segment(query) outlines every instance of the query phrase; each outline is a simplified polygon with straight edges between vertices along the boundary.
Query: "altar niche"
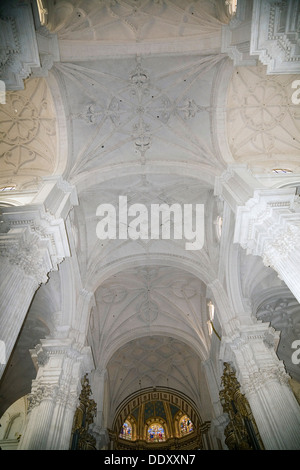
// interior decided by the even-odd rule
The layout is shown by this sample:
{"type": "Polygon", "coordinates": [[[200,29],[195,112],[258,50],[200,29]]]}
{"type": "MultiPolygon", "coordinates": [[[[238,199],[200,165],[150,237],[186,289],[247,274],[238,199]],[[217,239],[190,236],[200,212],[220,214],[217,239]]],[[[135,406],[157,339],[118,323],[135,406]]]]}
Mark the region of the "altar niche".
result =
{"type": "Polygon", "coordinates": [[[114,424],[115,431],[111,430],[110,435],[114,450],[143,450],[176,449],[189,450],[210,448],[208,443],[209,439],[208,434],[210,426],[209,422],[202,422],[195,408],[188,398],[178,395],[179,392],[170,392],[170,389],[161,391],[153,390],[144,391],[139,394],[133,394],[131,399],[126,400],[120,406],[117,412],[114,424]]]}

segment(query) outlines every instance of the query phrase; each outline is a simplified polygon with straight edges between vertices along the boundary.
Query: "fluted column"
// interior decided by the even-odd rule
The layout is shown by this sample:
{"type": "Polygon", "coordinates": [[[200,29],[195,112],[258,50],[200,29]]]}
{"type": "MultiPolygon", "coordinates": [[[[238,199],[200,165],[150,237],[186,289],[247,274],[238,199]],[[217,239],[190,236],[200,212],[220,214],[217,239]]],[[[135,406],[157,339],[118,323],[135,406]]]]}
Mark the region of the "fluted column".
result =
{"type": "MultiPolygon", "coordinates": [[[[73,188],[62,180],[47,178],[42,186],[40,191],[30,205],[23,206],[5,207],[1,208],[0,243],[0,260],[1,264],[0,277],[0,340],[4,342],[6,359],[7,363],[20,331],[34,294],[41,284],[47,282],[49,272],[58,269],[58,265],[62,262],[64,258],[70,256],[70,252],[65,220],[71,208],[77,201],[73,188]]],[[[5,369],[5,364],[0,364],[0,379],[5,369]]]]}
{"type": "Polygon", "coordinates": [[[19,450],[68,450],[70,446],[70,441],[74,415],[76,410],[81,389],[81,377],[92,368],[92,364],[90,348],[77,345],[70,339],[45,339],[31,352],[38,364],[38,371],[36,379],[32,383],[32,389],[29,398],[29,405],[26,426],[19,445],[19,450]]]}
{"type": "MultiPolygon", "coordinates": [[[[29,228],[11,230],[8,234],[0,236],[0,260],[1,265],[0,276],[0,338],[5,344],[6,363],[12,351],[26,315],[34,294],[40,284],[47,281],[47,274],[52,268],[46,243],[35,233],[30,231],[29,228]]],[[[0,378],[5,370],[5,363],[0,366],[0,378]]]]}
{"type": "Polygon", "coordinates": [[[249,403],[262,440],[266,450],[295,450],[300,448],[300,408],[289,385],[289,376],[286,372],[282,361],[278,360],[275,351],[278,340],[278,333],[266,323],[260,323],[245,327],[241,327],[234,337],[226,337],[222,338],[221,356],[225,362],[230,362],[235,368],[238,380],[241,385],[241,392],[244,393],[249,403]]]}
{"type": "Polygon", "coordinates": [[[106,383],[107,373],[106,369],[101,370],[97,369],[92,371],[90,379],[91,379],[91,387],[93,391],[93,396],[97,404],[97,414],[92,427],[91,431],[93,435],[96,439],[96,445],[98,450],[100,450],[104,447],[108,445],[109,441],[108,431],[104,425],[104,418],[103,413],[104,405],[105,383],[106,383]]]}

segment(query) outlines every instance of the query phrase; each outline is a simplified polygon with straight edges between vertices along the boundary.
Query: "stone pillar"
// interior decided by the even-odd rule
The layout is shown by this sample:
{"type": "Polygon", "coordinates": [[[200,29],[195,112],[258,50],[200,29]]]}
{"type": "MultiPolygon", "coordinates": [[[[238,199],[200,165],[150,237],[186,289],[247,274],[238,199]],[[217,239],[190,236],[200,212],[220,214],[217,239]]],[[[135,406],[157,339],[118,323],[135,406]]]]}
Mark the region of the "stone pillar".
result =
{"type": "Polygon", "coordinates": [[[32,383],[32,389],[29,398],[28,414],[24,432],[19,445],[19,450],[68,450],[70,446],[70,441],[74,416],[81,390],[81,377],[92,368],[92,364],[90,348],[77,345],[70,339],[44,339],[31,353],[38,366],[37,378],[32,383]]]}
{"type": "Polygon", "coordinates": [[[266,450],[300,450],[300,408],[289,385],[289,376],[285,371],[283,363],[277,359],[275,350],[279,340],[278,333],[266,323],[258,323],[251,326],[243,327],[233,337],[222,337],[221,357],[223,361],[231,363],[236,371],[236,376],[241,386],[241,392],[245,394],[250,406],[263,443],[266,450]]]}
{"type": "Polygon", "coordinates": [[[253,197],[247,202],[245,206],[239,207],[237,211],[234,241],[239,243],[249,254],[261,256],[265,265],[273,268],[289,288],[300,303],[300,285],[299,281],[300,271],[300,206],[299,196],[295,196],[295,188],[280,188],[282,189],[259,190],[255,191],[253,197]]]}
{"type": "Polygon", "coordinates": [[[220,445],[226,450],[226,446],[224,443],[224,430],[228,422],[228,417],[224,415],[219,395],[218,384],[217,372],[213,363],[212,359],[208,359],[202,363],[202,371],[205,376],[210,396],[213,409],[214,417],[211,422],[209,433],[215,449],[220,449],[220,445]]]}
{"type": "Polygon", "coordinates": [[[47,251],[42,247],[38,247],[38,237],[26,230],[16,230],[4,237],[0,237],[0,261],[1,265],[0,276],[1,293],[0,298],[0,339],[5,343],[5,354],[4,363],[0,365],[0,377],[2,376],[5,366],[12,351],[33,296],[40,283],[46,280],[46,273],[43,267],[49,266],[47,256],[47,251]]]}
{"type": "Polygon", "coordinates": [[[271,189],[261,188],[261,184],[243,167],[234,167],[228,169],[218,180],[215,188],[216,194],[222,197],[229,205],[234,213],[236,218],[234,238],[234,243],[239,243],[249,254],[261,256],[265,265],[273,268],[298,300],[300,303],[300,285],[299,281],[300,273],[300,198],[295,193],[295,188],[288,187],[271,189]]]}
{"type": "MultiPolygon", "coordinates": [[[[52,180],[46,181],[36,199],[32,204],[24,206],[5,207],[1,208],[0,243],[0,260],[1,264],[0,277],[0,340],[4,342],[6,351],[5,352],[7,362],[13,349],[34,294],[39,286],[47,281],[49,272],[57,269],[64,258],[70,256],[69,244],[65,226],[65,218],[76,199],[72,198],[72,188],[65,186],[62,181],[52,180]]],[[[3,374],[6,364],[0,364],[0,379],[3,374]]]]}
{"type": "Polygon", "coordinates": [[[104,401],[105,385],[107,373],[106,369],[101,370],[95,369],[97,370],[92,371],[90,377],[91,383],[91,387],[93,392],[93,396],[97,404],[97,414],[93,424],[91,428],[91,432],[96,439],[96,446],[99,451],[106,447],[109,443],[109,439],[108,432],[104,424],[104,419],[103,413],[104,401]]]}

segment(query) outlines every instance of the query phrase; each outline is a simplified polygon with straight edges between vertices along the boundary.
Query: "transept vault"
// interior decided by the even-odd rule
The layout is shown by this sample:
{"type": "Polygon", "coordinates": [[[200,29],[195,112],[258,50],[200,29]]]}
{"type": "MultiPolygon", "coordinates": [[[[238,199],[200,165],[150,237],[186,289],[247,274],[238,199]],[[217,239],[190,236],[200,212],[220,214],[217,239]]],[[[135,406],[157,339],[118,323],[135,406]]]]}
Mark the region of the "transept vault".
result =
{"type": "Polygon", "coordinates": [[[4,450],[99,450],[103,451],[170,450],[291,450],[300,448],[300,288],[299,284],[300,248],[300,110],[299,1],[245,0],[26,0],[1,2],[0,97],[0,447],[4,450]]]}

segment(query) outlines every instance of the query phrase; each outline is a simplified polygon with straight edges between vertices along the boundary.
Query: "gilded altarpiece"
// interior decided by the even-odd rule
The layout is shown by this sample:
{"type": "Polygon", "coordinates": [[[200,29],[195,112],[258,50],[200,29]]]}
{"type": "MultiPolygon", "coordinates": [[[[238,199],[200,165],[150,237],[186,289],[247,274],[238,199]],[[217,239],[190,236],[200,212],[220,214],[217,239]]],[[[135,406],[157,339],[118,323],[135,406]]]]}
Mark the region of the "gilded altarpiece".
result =
{"type": "Polygon", "coordinates": [[[225,429],[225,442],[229,450],[263,450],[264,446],[259,434],[259,432],[248,401],[244,395],[240,392],[240,385],[236,377],[235,372],[229,363],[224,363],[224,370],[221,383],[224,388],[220,392],[220,398],[223,409],[224,412],[228,414],[229,422],[225,429]]]}
{"type": "Polygon", "coordinates": [[[88,378],[86,373],[82,381],[82,388],[81,393],[79,399],[79,405],[76,410],[74,418],[72,432],[70,448],[72,450],[96,450],[96,440],[89,432],[89,427],[93,422],[96,412],[96,405],[95,401],[90,398],[91,393],[91,389],[88,378]]]}

